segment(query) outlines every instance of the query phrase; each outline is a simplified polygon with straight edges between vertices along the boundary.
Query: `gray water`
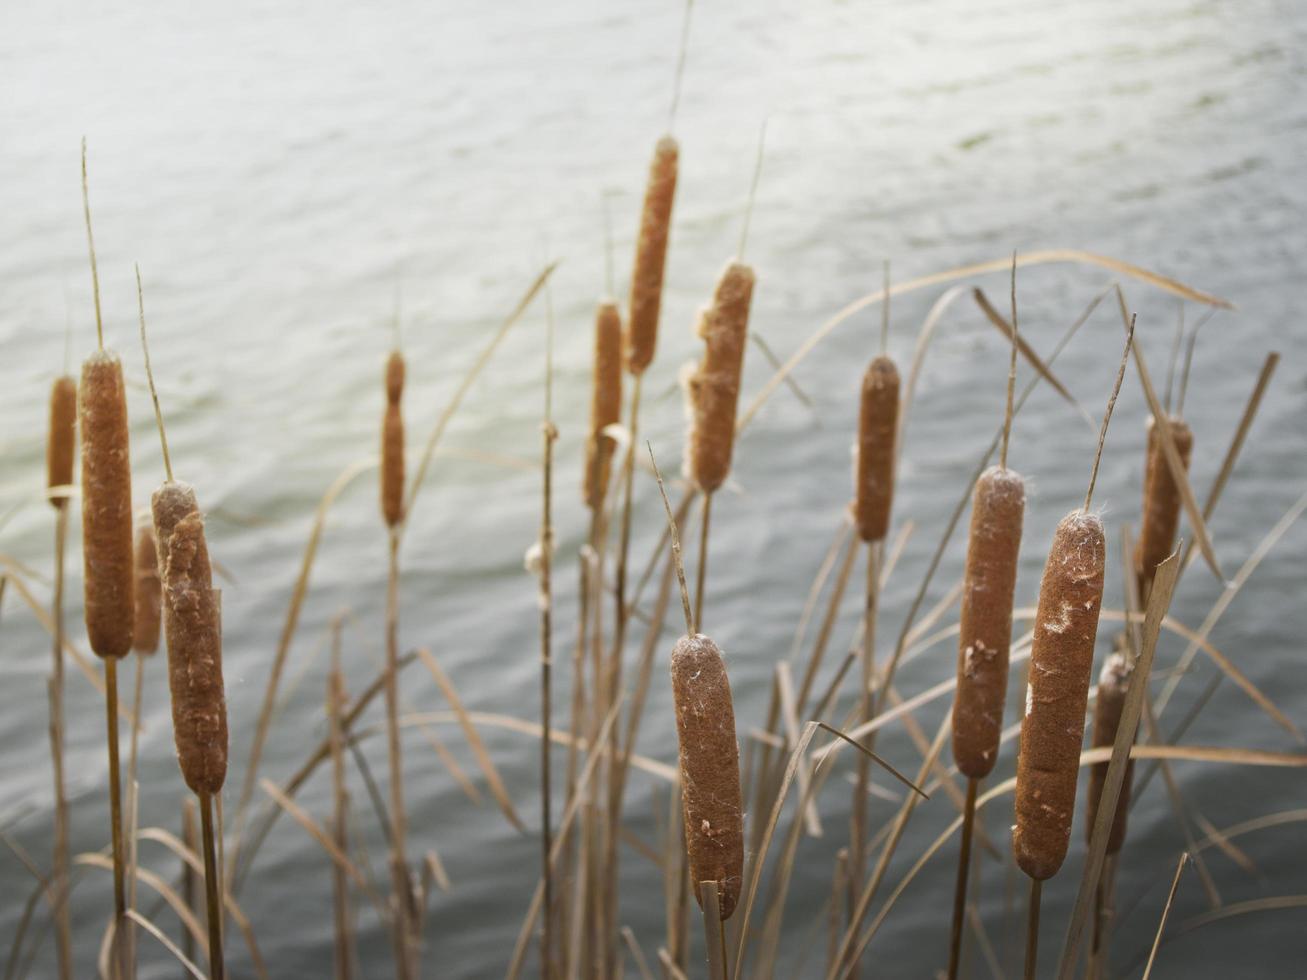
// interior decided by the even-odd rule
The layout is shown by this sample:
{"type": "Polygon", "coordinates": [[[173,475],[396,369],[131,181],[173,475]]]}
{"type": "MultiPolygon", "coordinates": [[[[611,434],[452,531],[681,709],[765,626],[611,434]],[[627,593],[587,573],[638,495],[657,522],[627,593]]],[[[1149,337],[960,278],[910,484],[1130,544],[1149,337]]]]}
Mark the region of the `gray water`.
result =
{"type": "MultiPolygon", "coordinates": [[[[398,306],[410,375],[405,404],[412,448],[419,444],[497,324],[550,256],[564,259],[551,284],[557,331],[558,507],[557,646],[574,636],[575,560],[585,527],[578,495],[593,301],[605,290],[602,199],[610,194],[618,295],[623,295],[648,154],[666,124],[681,11],[679,3],[353,4],[99,5],[14,0],[0,9],[0,446],[0,548],[48,603],[53,517],[42,499],[46,393],[71,340],[72,371],[95,341],[78,183],[78,138],[87,135],[107,343],[125,354],[137,503],[163,478],[137,340],[133,261],[142,268],[154,359],[177,474],[198,486],[224,582],[226,673],[233,738],[227,807],[234,808],[258,705],[318,499],[343,467],[376,451],[382,364],[398,306]]],[[[643,429],[667,470],[675,470],[683,431],[675,373],[698,349],[690,324],[739,237],[761,120],[768,118],[765,164],[746,250],[759,275],[751,328],[784,357],[839,307],[876,287],[887,257],[897,280],[1040,247],[1078,247],[1126,259],[1234,301],[1200,333],[1185,409],[1197,437],[1192,481],[1204,496],[1267,350],[1284,357],[1211,530],[1227,577],[1305,489],[1303,294],[1307,15],[1291,3],[940,3],[711,4],[696,8],[676,132],[682,161],[658,357],[647,380],[643,429]]],[[[403,559],[401,643],[432,647],[471,708],[536,718],[536,588],[521,561],[537,534],[544,311],[537,302],[469,392],[413,514],[403,559]]],[[[739,442],[732,482],[715,507],[707,626],[727,651],[741,732],[762,722],[773,664],[787,654],[803,602],[850,494],[848,461],[859,373],[878,342],[875,308],[842,325],[794,374],[811,407],[782,387],[739,442]]],[[[489,802],[470,804],[415,732],[405,755],[412,854],[438,850],[455,888],[433,899],[425,956],[430,977],[498,977],[536,881],[537,838],[515,834],[489,802]]],[[[975,461],[1001,415],[1007,349],[966,297],[950,308],[927,358],[904,447],[895,523],[916,525],[883,601],[883,658],[975,461]]],[[[321,735],[328,620],[346,609],[345,673],[357,693],[381,662],[386,550],[369,473],[331,509],[262,772],[284,780],[321,735]]],[[[11,587],[0,619],[0,827],[45,866],[50,848],[51,785],[45,728],[48,639],[11,587]]],[[[275,976],[325,975],[331,961],[330,866],[315,843],[285,819],[263,849],[241,898],[275,976]]],[[[1303,526],[1294,526],[1259,568],[1211,636],[1293,719],[1305,720],[1303,526]]],[[[1046,387],[1015,423],[1011,461],[1031,484],[1017,604],[1031,605],[1053,523],[1083,496],[1094,433],[1046,387]]],[[[1164,945],[1154,977],[1296,975],[1307,947],[1302,909],[1232,917],[1164,945]]],[[[1140,969],[1182,841],[1159,780],[1134,812],[1119,883],[1118,967],[1140,969]]],[[[817,973],[834,851],[845,839],[847,793],[837,778],[822,799],[826,836],[803,843],[785,927],[782,976],[817,973]]],[[[944,966],[952,847],[911,886],[872,948],[882,976],[922,976],[944,966]]],[[[1300,805],[1307,785],[1295,770],[1176,765],[1183,794],[1217,828],[1300,805]]],[[[1109,520],[1108,606],[1120,607],[1119,525],[1137,521],[1146,406],[1134,371],[1126,378],[1094,498],[1109,520]]],[[[89,683],[69,670],[67,744],[75,853],[107,846],[102,709],[89,683]]],[[[1205,852],[1224,903],[1303,892],[1307,865],[1295,824],[1239,838],[1261,875],[1205,852]]],[[[162,659],[147,663],[140,775],[142,824],[177,828],[183,787],[174,763],[162,659]]],[[[1104,269],[1059,264],[1020,273],[1021,328],[1043,353],[1110,277],[1104,269]]],[[[1122,341],[1118,316],[1105,302],[1056,366],[1094,416],[1101,411],[1122,341]]],[[[1295,743],[1227,682],[1187,740],[1291,751],[1295,743]]],[[[657,872],[629,849],[622,857],[622,913],[652,957],[662,931],[657,872]]],[[[531,829],[539,811],[535,742],[489,726],[482,733],[531,829]]],[[[1162,384],[1180,306],[1174,298],[1125,279],[1153,376],[1162,384]]],[[[73,897],[79,975],[89,975],[111,897],[107,874],[89,871],[73,897]]],[[[1066,867],[1045,889],[1045,967],[1051,971],[1084,859],[1079,818],[1066,867]]],[[[889,351],[904,365],[940,285],[894,302],[889,351]]],[[[638,750],[666,762],[676,754],[661,660],[638,750]]],[[[894,883],[953,812],[941,796],[917,810],[889,877],[894,883]]],[[[981,874],[981,909],[990,939],[1011,963],[1002,871],[990,862],[981,874]]],[[[0,858],[0,937],[13,936],[32,880],[7,850],[0,858]]],[[[1183,579],[1172,613],[1196,629],[1221,587],[1200,563],[1183,579]]],[[[954,654],[947,641],[902,668],[899,690],[913,695],[951,674],[954,654]]],[[[633,552],[642,564],[663,525],[652,480],[639,482],[633,552]]],[[[356,895],[367,976],[389,975],[388,943],[365,900],[356,895]]],[[[655,780],[637,776],[628,798],[634,832],[651,839],[655,780]]],[[[960,575],[963,539],[954,538],[926,600],[932,605],[960,575]]],[[[404,694],[415,710],[445,708],[431,680],[414,667],[404,694]]],[[[1196,876],[1186,873],[1172,927],[1208,908],[1196,876]]],[[[82,649],[80,554],[73,543],[67,618],[82,649]]],[[[163,950],[143,936],[140,976],[177,975],[163,950]]],[[[911,770],[920,757],[897,725],[878,747],[911,770]]],[[[748,349],[745,399],[772,374],[757,346],[748,349]]],[[[329,789],[319,777],[298,798],[320,820],[329,814],[329,789]]],[[[1213,673],[1204,661],[1167,714],[1177,718],[1213,673]]],[[[858,603],[851,595],[832,641],[840,651],[853,639],[858,603]]],[[[1011,804],[1000,799],[985,818],[1003,849],[1011,804]]],[[[378,861],[376,824],[356,778],[353,795],[378,861]]],[[[170,877],[174,859],[146,842],[141,860],[170,877]]],[[[234,930],[228,946],[234,975],[249,975],[249,960],[234,930]]],[[[469,771],[474,765],[455,727],[440,731],[469,771]]],[[[1158,652],[1163,669],[1184,649],[1171,635],[1158,652]]],[[[919,718],[933,732],[948,705],[936,701],[919,718]]],[[[976,279],[1002,305],[1005,276],[976,279]]],[[[54,971],[48,942],[33,975],[54,971]]],[[[1010,747],[994,778],[1011,775],[1010,747]]]]}

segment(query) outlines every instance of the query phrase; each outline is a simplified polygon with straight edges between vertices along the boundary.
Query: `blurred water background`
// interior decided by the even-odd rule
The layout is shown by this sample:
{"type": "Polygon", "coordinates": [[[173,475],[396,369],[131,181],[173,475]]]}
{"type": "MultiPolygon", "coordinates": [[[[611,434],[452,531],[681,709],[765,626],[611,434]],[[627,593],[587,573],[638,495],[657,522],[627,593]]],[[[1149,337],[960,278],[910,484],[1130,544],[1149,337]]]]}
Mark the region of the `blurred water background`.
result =
{"type": "MultiPolygon", "coordinates": [[[[578,493],[594,302],[605,290],[603,196],[613,215],[616,292],[623,297],[651,146],[666,126],[682,11],[679,3],[263,3],[102,5],[14,0],[0,8],[0,548],[48,603],[53,517],[41,497],[48,383],[95,344],[78,177],[78,139],[87,136],[107,339],[127,363],[137,505],[163,478],[139,349],[132,263],[141,263],[157,378],[177,473],[198,487],[224,583],[226,673],[233,735],[228,807],[243,777],[252,728],[317,501],[341,469],[377,450],[383,360],[398,312],[410,372],[405,411],[416,448],[493,330],[549,256],[564,259],[553,280],[559,444],[556,644],[565,652],[575,631],[575,561],[586,527],[578,493]]],[[[751,327],[783,358],[840,306],[878,286],[885,258],[896,280],[1042,247],[1078,247],[1124,258],[1234,301],[1202,329],[1185,408],[1196,435],[1193,484],[1204,496],[1267,351],[1284,359],[1211,529],[1227,577],[1307,487],[1303,311],[1307,130],[1303,7],[1275,2],[934,3],[707,3],[695,10],[676,132],[683,151],[658,355],[647,381],[643,428],[667,470],[675,469],[684,435],[676,372],[697,350],[692,317],[738,240],[761,122],[769,119],[765,161],[746,252],[759,273],[751,327]]],[[[536,718],[536,588],[521,561],[537,534],[545,306],[538,302],[514,330],[455,418],[413,517],[403,558],[401,643],[431,646],[472,708],[536,718]]],[[[840,327],[793,376],[811,404],[780,388],[738,445],[733,480],[716,505],[707,624],[728,654],[741,731],[762,724],[773,665],[788,652],[808,588],[850,497],[849,456],[859,375],[879,340],[874,307],[840,327]]],[[[454,889],[433,899],[426,975],[462,979],[500,976],[537,877],[537,841],[464,797],[419,734],[406,743],[412,853],[440,852],[454,889]]],[[[975,460],[1001,416],[1007,349],[966,298],[950,307],[927,359],[905,444],[895,524],[916,524],[883,601],[883,658],[975,460]]],[[[381,664],[386,546],[371,473],[347,490],[328,519],[263,771],[284,780],[322,735],[328,619],[346,609],[345,673],[358,692],[381,664]]],[[[11,588],[0,616],[0,827],[44,863],[50,847],[51,789],[45,722],[49,640],[11,588]]],[[[1262,564],[1211,637],[1294,719],[1306,720],[1304,528],[1295,526],[1262,564]]],[[[325,975],[331,961],[330,869],[316,843],[284,819],[261,854],[241,898],[275,976],[325,975]]],[[[1095,434],[1046,386],[1016,422],[1010,459],[1031,484],[1017,604],[1032,605],[1052,524],[1082,498],[1095,434]]],[[[1157,977],[1292,976],[1307,950],[1302,910],[1234,918],[1165,945],[1157,977]]],[[[1120,882],[1119,967],[1146,953],[1182,841],[1159,780],[1134,812],[1120,882]]],[[[879,976],[924,976],[943,966],[954,859],[950,848],[913,884],[875,944],[879,976]]],[[[103,718],[93,689],[69,670],[67,750],[75,853],[108,845],[103,718]]],[[[823,800],[827,835],[802,849],[782,944],[783,973],[814,974],[835,849],[844,840],[848,793],[837,779],[823,800]]],[[[1305,779],[1292,770],[1177,765],[1184,796],[1216,827],[1302,805],[1305,779]]],[[[1120,607],[1119,524],[1138,519],[1146,406],[1132,369],[1108,441],[1096,498],[1109,521],[1108,607],[1120,607]]],[[[141,824],[177,828],[183,787],[174,762],[162,657],[148,663],[141,748],[141,824]]],[[[1022,331],[1044,353],[1111,275],[1100,268],[1060,265],[1021,272],[1022,331]]],[[[1241,838],[1261,876],[1207,851],[1224,902],[1303,891],[1307,862],[1294,825],[1241,838]]],[[[1055,368],[1096,417],[1110,386],[1121,341],[1120,318],[1105,302],[1055,368]]],[[[1291,750],[1294,742],[1227,683],[1192,729],[1189,741],[1291,750]]],[[[1181,304],[1135,281],[1123,281],[1155,379],[1163,378],[1181,304]]],[[[653,954],[663,923],[656,870],[626,850],[620,915],[653,954]]],[[[489,727],[482,732],[532,830],[539,810],[535,743],[489,727]]],[[[73,898],[79,975],[89,975],[111,898],[108,875],[90,871],[73,898]]],[[[1070,859],[1045,892],[1045,944],[1060,941],[1084,854],[1079,815],[1070,859]]],[[[666,762],[676,751],[661,659],[638,749],[666,762]]],[[[939,286],[894,302],[889,349],[903,366],[939,286]]],[[[0,854],[0,936],[12,937],[32,881],[10,853],[0,854]]],[[[942,796],[917,812],[889,878],[894,882],[952,814],[942,796]]],[[[1197,628],[1221,587],[1199,564],[1184,578],[1172,612],[1197,628]]],[[[903,667],[899,689],[912,695],[950,675],[956,654],[948,642],[903,667]]],[[[641,566],[664,524],[652,480],[639,480],[633,551],[641,566]]],[[[985,866],[981,912],[1000,955],[1006,956],[1003,871],[985,866]]],[[[364,907],[359,935],[368,977],[389,974],[388,940],[364,907]]],[[[634,832],[651,839],[653,780],[635,777],[628,798],[634,832]]],[[[926,601],[932,605],[959,577],[965,534],[956,535],[926,601]]],[[[414,710],[446,707],[417,666],[403,687],[414,710]]],[[[72,545],[67,613],[82,648],[80,552],[72,545]]],[[[141,939],[142,978],[177,974],[160,947],[141,939]]],[[[1173,923],[1207,908],[1194,876],[1182,883],[1173,923]]],[[[745,361],[746,401],[773,372],[754,345],[745,361]]],[[[916,750],[897,727],[878,746],[914,771],[916,750]]],[[[833,649],[852,642],[859,600],[851,588],[833,649]]],[[[325,820],[330,787],[317,777],[299,800],[325,820]]],[[[1176,719],[1213,673],[1202,662],[1172,710],[1176,719]]],[[[1002,847],[1011,809],[1000,800],[985,820],[1002,847]]],[[[354,793],[379,861],[379,836],[358,784],[354,793]]],[[[145,843],[141,859],[171,875],[172,858],[145,843]]],[[[234,975],[250,974],[236,933],[228,943],[234,975]]],[[[1005,276],[976,279],[1003,306],[1005,276]]],[[[1169,666],[1183,645],[1164,637],[1158,665],[1169,666]]],[[[452,726],[442,732],[466,766],[473,762],[452,726]]],[[[937,701],[920,718],[932,732],[947,705],[937,701]]],[[[33,975],[53,974],[49,942],[33,975]]]]}

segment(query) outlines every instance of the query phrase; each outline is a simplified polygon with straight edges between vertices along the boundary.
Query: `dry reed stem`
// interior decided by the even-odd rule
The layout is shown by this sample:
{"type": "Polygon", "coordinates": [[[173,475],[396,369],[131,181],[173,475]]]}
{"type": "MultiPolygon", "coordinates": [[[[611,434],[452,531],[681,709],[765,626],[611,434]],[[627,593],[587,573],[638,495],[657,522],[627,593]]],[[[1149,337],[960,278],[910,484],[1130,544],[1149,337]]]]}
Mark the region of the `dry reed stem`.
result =
{"type": "Polygon", "coordinates": [[[130,462],[127,410],[121,362],[115,353],[101,349],[84,361],[79,395],[82,437],[83,545],[85,573],[85,616],[91,649],[101,658],[121,658],[131,649],[134,611],[134,583],[130,462]]]}
{"type": "Polygon", "coordinates": [[[728,975],[725,957],[725,939],[722,924],[721,908],[719,903],[717,882],[713,879],[697,883],[697,891],[700,896],[704,923],[708,976],[712,980],[727,980],[728,975]]]}
{"type": "Polygon", "coordinates": [[[872,360],[862,379],[856,460],[854,509],[856,522],[861,539],[867,542],[882,541],[888,530],[893,491],[896,431],[899,408],[899,375],[893,361],[883,353],[872,360]]]}
{"type": "Polygon", "coordinates": [[[644,198],[631,283],[625,351],[627,368],[634,375],[641,375],[652,361],[655,352],[665,265],[678,170],[679,145],[671,135],[665,135],[656,143],[644,198]]]}
{"type": "MultiPolygon", "coordinates": [[[[63,605],[65,582],[65,558],[68,518],[67,498],[55,504],[54,583],[51,611],[54,627],[52,634],[52,673],[48,683],[49,718],[54,800],[54,829],[50,885],[57,893],[68,889],[68,807],[65,787],[64,750],[65,728],[63,700],[64,682],[63,648],[65,643],[63,605]]],[[[52,395],[50,439],[48,453],[50,481],[71,482],[72,462],[72,442],[76,413],[76,386],[71,378],[65,378],[72,397],[58,395],[59,381],[52,395]],[[56,415],[69,415],[67,426],[67,451],[54,448],[63,424],[56,425],[56,415]],[[56,412],[55,402],[61,398],[70,403],[56,412]]],[[[72,973],[71,919],[67,902],[61,902],[54,915],[59,975],[62,980],[70,980],[72,973]]]]}
{"type": "MultiPolygon", "coordinates": [[[[182,844],[189,853],[198,855],[200,848],[195,797],[185,796],[182,803],[182,844]]],[[[199,893],[197,873],[192,864],[183,858],[181,886],[186,908],[193,913],[199,904],[199,893]]],[[[188,930],[183,933],[183,948],[188,958],[194,959],[196,937],[188,930]]],[[[203,934],[198,938],[203,942],[203,934]]]]}
{"type": "MultiPolygon", "coordinates": [[[[552,559],[554,544],[552,505],[553,449],[558,433],[552,419],[553,361],[553,311],[550,292],[546,289],[546,330],[544,382],[544,408],[542,420],[542,489],[538,597],[540,616],[540,696],[542,733],[550,731],[552,702],[552,559]]],[[[553,876],[550,858],[552,847],[552,757],[550,740],[544,737],[540,741],[541,812],[541,851],[543,924],[541,943],[541,973],[543,980],[550,980],[553,971],[555,912],[553,898],[553,876]]]]}
{"type": "MultiPolygon", "coordinates": [[[[1112,745],[1115,740],[1131,679],[1131,671],[1124,656],[1115,652],[1107,660],[1100,674],[1094,707],[1091,746],[1096,747],[1112,745]]],[[[1127,824],[1133,763],[1128,763],[1117,808],[1111,826],[1106,853],[1110,855],[1118,853],[1124,841],[1127,824]]],[[[1086,835],[1092,835],[1107,768],[1107,764],[1098,764],[1091,770],[1086,806],[1086,835]]]]}
{"type": "Polygon", "coordinates": [[[743,824],[738,748],[730,686],[720,650],[708,636],[697,634],[678,639],[671,654],[671,669],[680,755],[681,781],[686,847],[696,899],[702,901],[698,883],[711,880],[718,882],[722,919],[729,918],[736,906],[743,870],[743,824]]]}
{"type": "Polygon", "coordinates": [[[72,485],[76,441],[77,405],[77,381],[69,375],[58,377],[52,384],[49,411],[49,428],[46,452],[47,476],[47,488],[51,505],[60,510],[66,509],[67,494],[52,492],[58,490],[65,490],[72,485]]]}
{"type": "MultiPolygon", "coordinates": [[[[1140,599],[1146,599],[1156,568],[1172,551],[1178,527],[1181,504],[1180,491],[1172,475],[1165,455],[1159,443],[1154,420],[1150,417],[1147,424],[1147,459],[1144,481],[1142,517],[1134,557],[1134,571],[1139,583],[1140,599]]],[[[1172,415],[1168,421],[1174,444],[1184,468],[1188,470],[1193,444],[1193,432],[1182,418],[1172,415]]]]}
{"type": "Polygon", "coordinates": [[[167,639],[169,678],[174,734],[179,764],[187,785],[197,794],[216,794],[221,791],[227,772],[228,732],[223,676],[220,595],[214,588],[203,524],[192,487],[176,481],[163,484],[152,497],[155,532],[163,567],[164,626],[167,639]]]}
{"type": "Polygon", "coordinates": [[[1170,912],[1178,887],[1182,873],[1189,857],[1189,852],[1182,852],[1180,856],[1159,924],[1149,955],[1142,980],[1147,980],[1151,975],[1152,970],[1170,912]]]}
{"type": "MultiPolygon", "coordinates": [[[[332,766],[333,807],[332,832],[334,841],[339,851],[348,852],[348,826],[349,795],[346,780],[344,752],[344,730],[340,719],[349,704],[340,667],[340,644],[341,622],[338,618],[333,621],[332,636],[332,662],[327,684],[326,706],[332,766]]],[[[334,969],[336,980],[351,980],[354,957],[354,933],[347,872],[338,864],[333,865],[334,969]]]]}
{"type": "Polygon", "coordinates": [[[710,494],[722,485],[730,471],[744,351],[746,346],[751,298],[756,279],[753,268],[738,260],[731,260],[719,276],[711,304],[699,313],[696,332],[705,345],[703,359],[687,380],[687,397],[692,414],[686,461],[686,475],[703,493],[710,494]]]}
{"type": "Polygon", "coordinates": [[[956,878],[947,972],[948,980],[956,980],[959,971],[963,920],[966,904],[971,857],[971,847],[974,828],[975,806],[978,778],[970,777],[967,784],[967,795],[964,807],[962,833],[956,878]]]}
{"type": "Polygon", "coordinates": [[[609,426],[620,424],[621,418],[622,342],[622,324],[620,311],[614,302],[605,299],[596,309],[590,420],[590,432],[586,445],[586,459],[583,483],[583,500],[592,513],[602,508],[610,480],[612,455],[616,446],[615,440],[605,432],[609,426]]]}
{"type": "Polygon", "coordinates": [[[221,886],[221,873],[216,854],[213,821],[213,795],[207,791],[197,791],[201,820],[201,830],[205,867],[206,906],[207,910],[210,980],[223,980],[225,973],[222,933],[222,911],[219,897],[221,886]]]}
{"type": "Polygon", "coordinates": [[[414,975],[416,964],[416,937],[414,933],[416,912],[406,853],[407,824],[403,791],[402,747],[398,723],[398,653],[399,569],[398,556],[400,532],[397,526],[391,526],[388,535],[388,570],[385,615],[385,702],[391,819],[390,854],[394,902],[394,920],[392,924],[397,976],[404,980],[414,975]]]}
{"type": "Polygon", "coordinates": [[[157,650],[160,636],[162,591],[158,556],[154,531],[151,525],[147,523],[139,525],[136,535],[135,564],[135,609],[133,643],[134,652],[144,655],[153,655],[157,650]]]}
{"type": "Polygon", "coordinates": [[[997,466],[984,471],[975,485],[961,606],[956,694],[953,711],[952,751],[959,771],[973,780],[986,777],[995,765],[1007,686],[1012,620],[1012,606],[1022,530],[1025,497],[1024,482],[1016,472],[997,466]]]}
{"type": "Polygon", "coordinates": [[[395,528],[402,521],[404,512],[405,434],[401,403],[405,374],[405,364],[402,352],[395,350],[388,357],[385,373],[386,403],[382,424],[380,499],[383,517],[388,527],[395,528]]]}
{"type": "Polygon", "coordinates": [[[1041,583],[1019,756],[1013,847],[1019,866],[1035,881],[1052,877],[1062,864],[1069,841],[1076,789],[1077,760],[1083,735],[1085,711],[1104,579],[1105,543],[1102,521],[1097,515],[1076,510],[1058,524],[1041,583]]]}

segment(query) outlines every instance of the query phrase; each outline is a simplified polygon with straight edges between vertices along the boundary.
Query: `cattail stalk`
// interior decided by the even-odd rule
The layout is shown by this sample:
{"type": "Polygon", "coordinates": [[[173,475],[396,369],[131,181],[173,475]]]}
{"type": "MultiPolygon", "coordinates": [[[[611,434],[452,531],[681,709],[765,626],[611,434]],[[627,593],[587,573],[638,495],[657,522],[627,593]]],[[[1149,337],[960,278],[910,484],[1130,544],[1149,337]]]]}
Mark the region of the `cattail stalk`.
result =
{"type": "Polygon", "coordinates": [[[975,805],[979,781],[989,775],[997,761],[1007,687],[1013,600],[1024,514],[1025,492],[1022,477],[1006,467],[1013,413],[1017,350],[1016,257],[1014,252],[1011,281],[1012,326],[1009,365],[999,465],[982,472],[975,485],[961,603],[956,695],[952,715],[952,746],[956,764],[968,782],[955,891],[947,980],[956,980],[960,966],[961,939],[965,912],[975,805]]]}
{"type": "Polygon", "coordinates": [[[542,980],[550,980],[554,964],[553,956],[554,922],[551,807],[552,785],[551,781],[552,637],[552,554],[553,548],[552,493],[553,449],[558,433],[552,419],[553,311],[550,291],[546,288],[545,392],[542,426],[542,509],[541,513],[539,575],[541,714],[542,737],[540,742],[541,810],[542,912],[541,970],[542,980]]]}
{"type": "MultiPolygon", "coordinates": [[[[201,849],[197,826],[196,801],[192,796],[184,796],[182,803],[182,840],[187,850],[193,854],[199,854],[201,849]]],[[[181,868],[182,894],[187,910],[197,914],[199,909],[199,887],[195,870],[189,861],[183,859],[181,868]]],[[[191,930],[183,926],[181,931],[183,951],[188,959],[195,961],[195,945],[191,930]]]]}
{"type": "MultiPolygon", "coordinates": [[[[54,848],[52,858],[51,886],[55,895],[64,896],[68,887],[68,816],[63,755],[64,733],[63,705],[65,632],[63,610],[65,558],[68,519],[67,492],[73,480],[77,410],[77,381],[65,374],[52,383],[50,403],[50,424],[47,445],[47,484],[50,502],[55,511],[54,569],[52,674],[49,685],[50,723],[49,727],[54,785],[54,848]]],[[[71,924],[69,906],[66,897],[58,901],[54,918],[60,980],[70,980],[72,973],[71,924]]]]}
{"type": "MultiPolygon", "coordinates": [[[[331,830],[337,847],[343,853],[348,853],[348,819],[349,796],[346,783],[344,752],[344,730],[341,718],[348,702],[340,666],[340,638],[342,621],[339,616],[332,623],[332,664],[327,685],[326,707],[328,719],[334,807],[331,830]]],[[[342,866],[333,863],[333,904],[335,935],[335,980],[351,980],[354,955],[352,913],[350,907],[348,875],[342,866]]]]}
{"type": "Polygon", "coordinates": [[[1018,865],[1032,879],[1030,921],[1027,936],[1026,977],[1034,977],[1037,946],[1040,883],[1056,874],[1063,862],[1070,837],[1091,670],[1103,590],[1106,547],[1102,519],[1089,511],[1108,426],[1124,375],[1134,335],[1132,319],[1115,383],[1103,420],[1084,505],[1066,516],[1057,526],[1041,582],[1031,650],[1025,712],[1021,730],[1017,774],[1013,847],[1018,865]]]}

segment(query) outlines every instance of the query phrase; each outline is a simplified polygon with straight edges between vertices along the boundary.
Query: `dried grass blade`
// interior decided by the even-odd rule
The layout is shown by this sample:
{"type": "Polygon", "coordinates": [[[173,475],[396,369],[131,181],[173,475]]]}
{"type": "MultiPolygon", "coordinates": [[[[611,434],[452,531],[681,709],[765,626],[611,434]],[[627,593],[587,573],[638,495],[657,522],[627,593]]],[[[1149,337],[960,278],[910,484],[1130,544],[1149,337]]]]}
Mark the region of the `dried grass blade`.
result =
{"type": "MultiPolygon", "coordinates": [[[[147,885],[164,899],[202,949],[207,943],[207,932],[180,896],[161,878],[149,870],[137,867],[135,876],[139,882],[147,885]]],[[[112,872],[113,867],[112,859],[105,855],[93,852],[77,855],[73,860],[74,864],[89,866],[112,872]]]]}
{"type": "Polygon", "coordinates": [[[515,810],[500,776],[477,730],[449,678],[429,650],[418,648],[416,653],[430,672],[458,718],[459,724],[497,802],[511,824],[520,832],[526,833],[525,827],[515,810]]]}
{"type": "Polygon", "coordinates": [[[337,866],[346,872],[359,888],[367,891],[369,887],[367,880],[348,856],[340,850],[332,838],[311,816],[288,797],[270,779],[264,778],[259,781],[259,785],[268,796],[300,825],[322,848],[337,866]]]}
{"type": "Polygon", "coordinates": [[[1178,887],[1182,873],[1189,857],[1188,852],[1182,852],[1177,864],[1174,876],[1149,956],[1142,980],[1147,980],[1151,974],[1155,959],[1178,887]]]}
{"type": "Polygon", "coordinates": [[[654,980],[654,977],[633,933],[629,926],[622,926],[620,933],[640,974],[641,980],[654,980]]]}
{"type": "Polygon", "coordinates": [[[865,755],[884,769],[900,782],[923,799],[929,800],[930,796],[916,784],[876,753],[836,728],[818,720],[818,727],[836,736],[846,742],[865,755]]]}
{"type": "MultiPolygon", "coordinates": [[[[776,666],[776,680],[782,719],[785,726],[786,736],[785,746],[787,750],[792,752],[800,737],[800,728],[796,711],[793,683],[789,665],[786,661],[779,661],[776,666]]],[[[822,828],[815,804],[810,799],[803,811],[803,818],[808,835],[812,837],[822,837],[822,828]]],[[[797,773],[801,795],[807,799],[809,779],[807,767],[801,759],[797,773]]]]}
{"type": "Polygon", "coordinates": [[[1143,643],[1133,667],[1132,682],[1129,687],[1102,788],[1083,872],[1057,974],[1060,980],[1070,980],[1076,969],[1080,943],[1094,905],[1111,829],[1125,777],[1127,761],[1137,733],[1163,618],[1169,606],[1179,571],[1178,551],[1157,567],[1149,598],[1143,632],[1143,643]]]}
{"type": "Polygon", "coordinates": [[[125,915],[149,933],[197,980],[207,980],[207,976],[156,926],[146,918],[133,910],[128,910],[125,915]]]}

